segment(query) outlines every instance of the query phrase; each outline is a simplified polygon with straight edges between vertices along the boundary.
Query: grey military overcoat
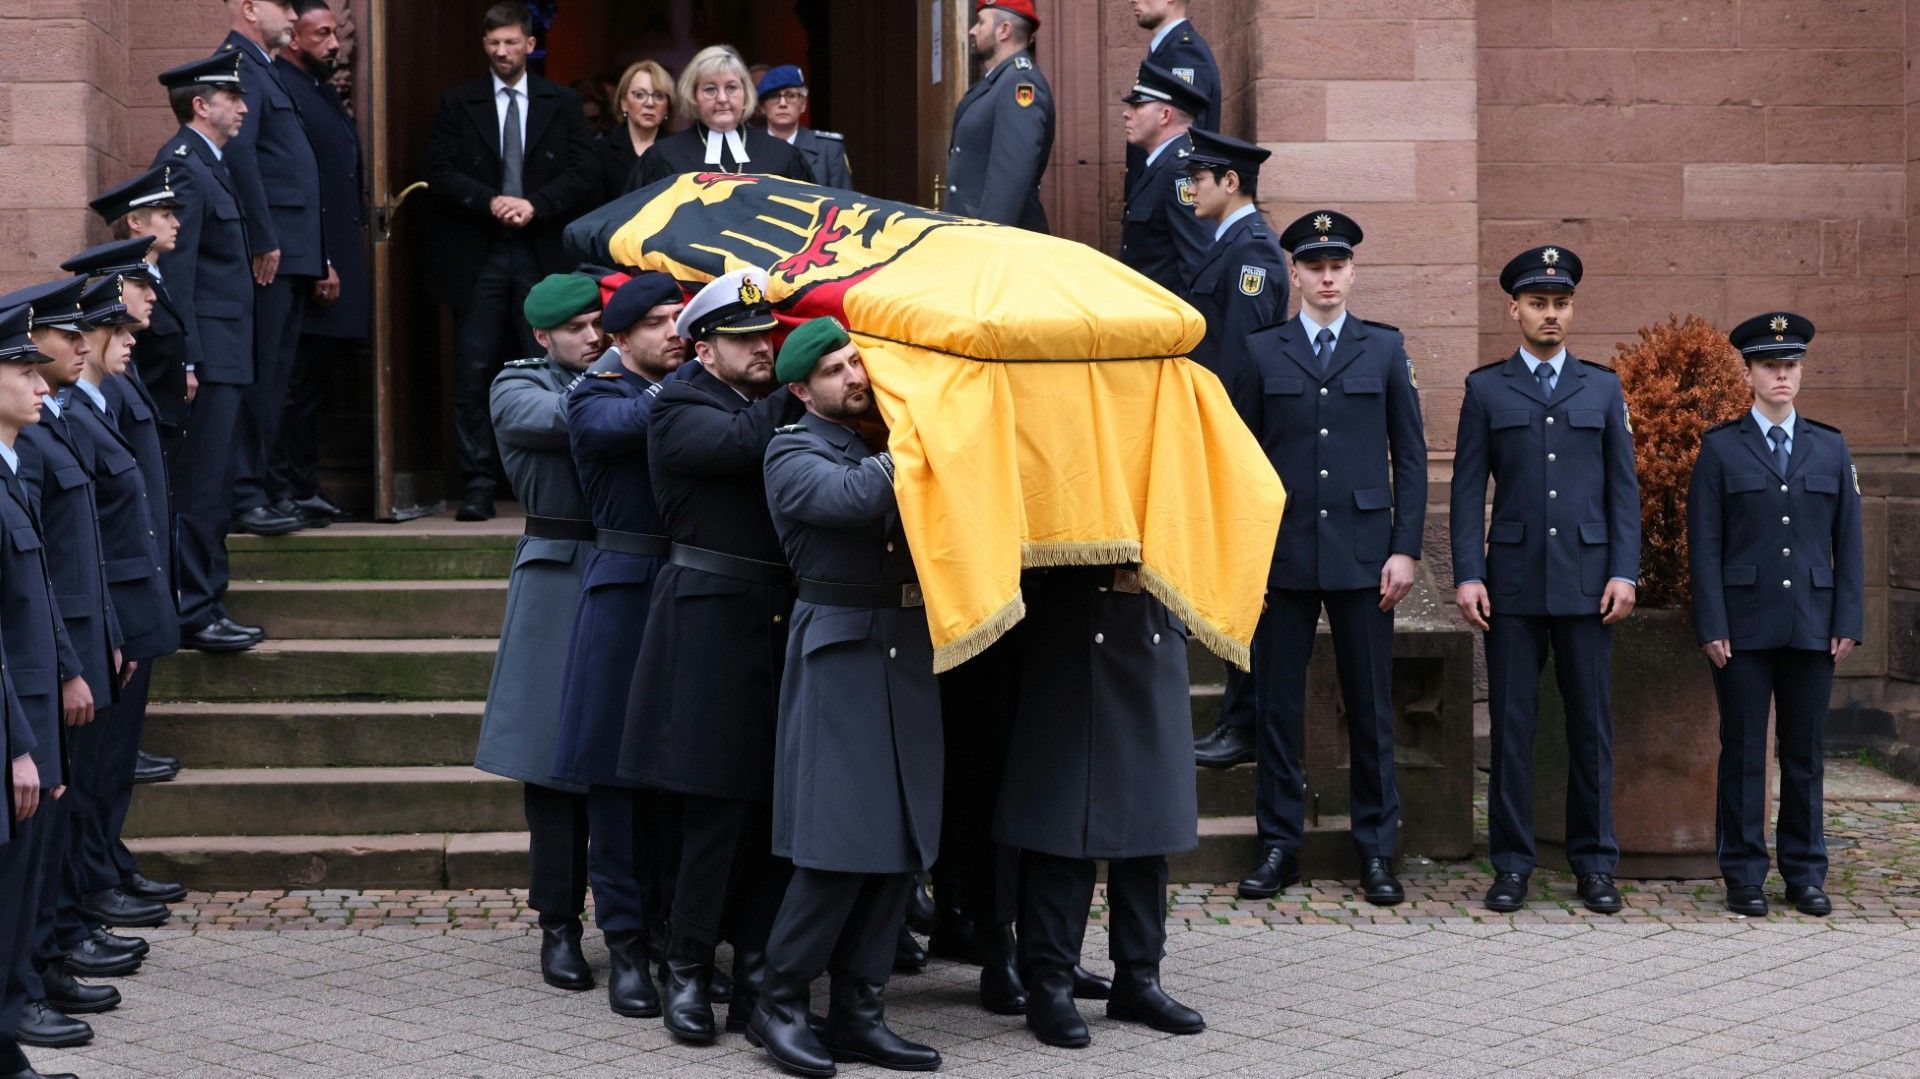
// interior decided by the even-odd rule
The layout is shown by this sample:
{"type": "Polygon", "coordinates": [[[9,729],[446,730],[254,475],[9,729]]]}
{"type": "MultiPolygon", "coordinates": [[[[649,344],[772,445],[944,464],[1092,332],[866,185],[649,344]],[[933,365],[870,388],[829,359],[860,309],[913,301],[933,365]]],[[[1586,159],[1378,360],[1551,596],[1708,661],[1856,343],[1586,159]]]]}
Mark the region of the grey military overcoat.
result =
{"type": "MultiPolygon", "coordinates": [[[[794,606],[787,644],[776,737],[773,852],[803,867],[839,872],[908,873],[929,868],[937,855],[941,827],[944,754],[939,697],[925,607],[855,607],[802,600],[794,606]]],[[[890,471],[853,430],[811,414],[776,433],[766,452],[767,499],[790,564],[800,579],[866,585],[903,585],[916,577],[896,506],[890,471]]]]}
{"type": "MultiPolygon", "coordinates": [[[[590,541],[523,537],[517,542],[499,647],[487,697],[475,766],[493,774],[566,791],[585,790],[552,777],[552,769],[569,644],[581,592],[582,574],[590,541]]],[[[577,376],[545,359],[510,363],[493,381],[490,392],[491,413],[500,455],[515,492],[527,514],[586,521],[589,515],[570,451],[566,422],[567,391],[577,376]]]]}

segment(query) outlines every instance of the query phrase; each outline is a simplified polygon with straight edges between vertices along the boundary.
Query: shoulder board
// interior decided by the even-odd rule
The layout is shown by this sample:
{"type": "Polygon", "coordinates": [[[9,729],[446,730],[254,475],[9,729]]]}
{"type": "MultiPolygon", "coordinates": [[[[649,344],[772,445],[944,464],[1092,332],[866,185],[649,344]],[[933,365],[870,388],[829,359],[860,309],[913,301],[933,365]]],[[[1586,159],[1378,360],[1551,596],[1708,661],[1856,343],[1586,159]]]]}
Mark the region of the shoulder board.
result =
{"type": "Polygon", "coordinates": [[[1612,367],[1601,363],[1584,359],[1579,359],[1581,363],[1589,367],[1595,368],[1612,374],[1616,373],[1612,367]]]}
{"type": "Polygon", "coordinates": [[[1829,431],[1839,435],[1843,433],[1836,427],[1804,416],[1800,418],[1805,420],[1809,425],[1829,431]]]}
{"type": "Polygon", "coordinates": [[[1740,418],[1736,418],[1714,424],[1707,428],[1702,432],[1703,436],[1723,429],[1737,426],[1740,422],[1740,418]]]}
{"type": "Polygon", "coordinates": [[[1473,369],[1473,372],[1482,371],[1497,367],[1507,362],[1508,357],[1502,357],[1502,358],[1479,366],[1473,369]]]}
{"type": "Polygon", "coordinates": [[[189,146],[183,142],[176,145],[173,152],[174,156],[184,158],[190,156],[191,151],[189,146]]]}
{"type": "Polygon", "coordinates": [[[1184,28],[1181,29],[1181,43],[1185,44],[1194,41],[1190,29],[1184,28]]]}
{"type": "Polygon", "coordinates": [[[544,367],[549,362],[543,357],[535,357],[512,360],[502,365],[509,368],[525,368],[544,367]]]}
{"type": "Polygon", "coordinates": [[[840,133],[818,129],[813,129],[813,133],[819,137],[840,141],[844,141],[844,136],[840,133]]]}
{"type": "Polygon", "coordinates": [[[1401,332],[1398,326],[1363,318],[1359,320],[1366,325],[1394,332],[1401,332]]]}
{"type": "Polygon", "coordinates": [[[233,43],[229,41],[222,44],[220,51],[224,52],[227,51],[232,51],[235,47],[233,43]]]}
{"type": "Polygon", "coordinates": [[[1014,66],[1016,70],[1029,70],[1033,68],[1033,62],[1029,57],[1023,56],[1019,56],[1014,59],[1014,66]]]}
{"type": "Polygon", "coordinates": [[[617,380],[622,377],[621,372],[611,371],[592,372],[592,377],[605,380],[617,380]]]}
{"type": "Polygon", "coordinates": [[[802,433],[806,430],[805,426],[801,424],[791,424],[776,428],[774,434],[802,433]]]}

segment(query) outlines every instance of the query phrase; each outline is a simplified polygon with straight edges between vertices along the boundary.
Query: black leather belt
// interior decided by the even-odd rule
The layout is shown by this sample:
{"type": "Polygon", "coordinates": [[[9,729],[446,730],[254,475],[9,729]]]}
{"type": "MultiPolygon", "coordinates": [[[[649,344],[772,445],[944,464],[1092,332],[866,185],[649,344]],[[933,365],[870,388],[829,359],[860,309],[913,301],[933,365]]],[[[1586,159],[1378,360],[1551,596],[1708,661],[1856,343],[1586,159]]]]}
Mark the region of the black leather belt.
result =
{"type": "Polygon", "coordinates": [[[524,536],[531,538],[583,541],[592,542],[595,538],[595,529],[590,521],[526,514],[524,526],[524,536]]]}
{"type": "Polygon", "coordinates": [[[791,569],[784,564],[756,560],[676,543],[671,545],[670,564],[730,578],[779,587],[792,587],[794,579],[791,569]]]}
{"type": "Polygon", "coordinates": [[[834,606],[865,608],[915,608],[924,606],[924,599],[918,581],[895,585],[866,585],[820,581],[801,578],[798,582],[798,599],[810,603],[834,606]]]}
{"type": "Polygon", "coordinates": [[[671,544],[664,536],[634,533],[605,528],[596,530],[594,541],[596,548],[613,552],[656,557],[666,557],[669,553],[671,544]]]}

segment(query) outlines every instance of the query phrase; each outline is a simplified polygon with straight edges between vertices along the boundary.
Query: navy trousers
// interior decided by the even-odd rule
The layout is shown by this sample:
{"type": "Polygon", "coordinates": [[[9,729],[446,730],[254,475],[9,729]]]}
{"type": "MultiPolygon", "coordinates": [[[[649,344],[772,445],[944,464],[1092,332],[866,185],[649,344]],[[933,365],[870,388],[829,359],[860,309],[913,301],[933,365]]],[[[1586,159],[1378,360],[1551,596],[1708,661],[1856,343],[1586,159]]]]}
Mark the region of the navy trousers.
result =
{"type": "Polygon", "coordinates": [[[591,838],[587,862],[589,883],[594,897],[596,924],[609,936],[650,933],[664,924],[671,894],[671,850],[677,850],[678,830],[672,807],[675,795],[653,789],[590,785],[587,795],[588,832],[591,838]]]}
{"type": "Polygon", "coordinates": [[[1380,594],[1377,589],[1314,591],[1271,589],[1254,641],[1255,699],[1260,719],[1256,744],[1256,820],[1262,843],[1297,853],[1303,844],[1306,788],[1304,765],[1304,716],[1307,676],[1321,607],[1327,611],[1349,736],[1352,838],[1361,858],[1394,857],[1400,811],[1393,751],[1394,727],[1391,696],[1393,612],[1379,610],[1380,594]]]}
{"type": "Polygon", "coordinates": [[[229,566],[224,534],[234,514],[235,445],[246,386],[202,381],[193,404],[191,418],[172,469],[177,522],[176,553],[180,623],[183,634],[190,634],[225,616],[224,597],[229,582],[229,566]]]}
{"type": "MultiPolygon", "coordinates": [[[[43,888],[47,846],[51,838],[50,809],[56,804],[45,790],[35,816],[19,824],[14,841],[0,847],[0,1031],[11,1037],[19,1022],[26,1003],[41,996],[37,975],[32,969],[33,941],[43,888]]],[[[11,805],[0,811],[11,812],[11,805]]]]}
{"type": "Polygon", "coordinates": [[[234,506],[238,512],[260,507],[288,494],[284,491],[273,492],[268,489],[269,460],[276,446],[288,388],[297,357],[306,296],[314,279],[280,273],[270,285],[255,287],[255,377],[243,395],[243,407],[235,445],[234,506]]]}
{"type": "Polygon", "coordinates": [[[1565,708],[1568,761],[1565,832],[1567,857],[1575,874],[1614,873],[1620,854],[1613,830],[1610,683],[1611,630],[1598,615],[1558,617],[1495,614],[1485,635],[1491,719],[1489,807],[1489,856],[1496,872],[1530,873],[1537,861],[1532,818],[1533,748],[1539,708],[1539,682],[1550,650],[1565,708]]]}
{"type": "Polygon", "coordinates": [[[1717,854],[1723,877],[1729,885],[1764,885],[1769,865],[1764,824],[1768,807],[1765,785],[1769,704],[1773,706],[1781,780],[1776,842],[1780,874],[1789,886],[1825,886],[1828,864],[1823,825],[1823,770],[1824,730],[1835,666],[1828,652],[1786,648],[1734,652],[1725,667],[1712,670],[1719,705],[1721,748],[1718,765],[1716,829],[1717,854]]]}

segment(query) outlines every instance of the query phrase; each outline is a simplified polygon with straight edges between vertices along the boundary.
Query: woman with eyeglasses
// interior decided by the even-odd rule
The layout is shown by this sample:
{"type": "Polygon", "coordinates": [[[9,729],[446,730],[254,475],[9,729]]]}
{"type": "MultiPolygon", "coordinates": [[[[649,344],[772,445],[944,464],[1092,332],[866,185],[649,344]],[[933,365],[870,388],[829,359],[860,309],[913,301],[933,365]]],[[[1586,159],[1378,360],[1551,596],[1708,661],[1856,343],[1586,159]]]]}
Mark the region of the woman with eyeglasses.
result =
{"type": "Polygon", "coordinates": [[[630,191],[684,172],[760,173],[809,182],[815,179],[799,152],[791,145],[745,123],[755,108],[757,96],[745,63],[731,47],[718,44],[699,51],[679,78],[676,90],[678,107],[695,119],[687,129],[659,139],[639,157],[625,188],[630,191]]]}
{"type": "Polygon", "coordinates": [[[670,126],[674,111],[672,76],[663,66],[652,60],[641,60],[630,65],[621,77],[613,97],[619,124],[597,139],[597,148],[602,166],[604,198],[610,199],[627,190],[627,182],[637,161],[670,126]]]}

